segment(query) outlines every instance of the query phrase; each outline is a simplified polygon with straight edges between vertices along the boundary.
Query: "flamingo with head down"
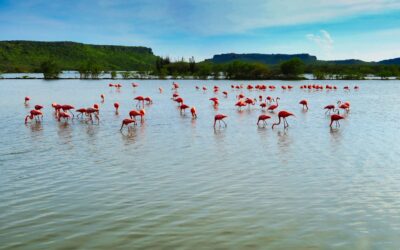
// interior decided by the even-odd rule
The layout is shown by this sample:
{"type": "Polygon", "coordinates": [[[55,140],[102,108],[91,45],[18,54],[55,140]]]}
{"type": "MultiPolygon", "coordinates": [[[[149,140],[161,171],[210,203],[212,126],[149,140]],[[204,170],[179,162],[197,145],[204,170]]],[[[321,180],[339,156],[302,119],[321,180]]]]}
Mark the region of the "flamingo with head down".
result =
{"type": "Polygon", "coordinates": [[[289,125],[286,119],[286,118],[290,116],[294,116],[294,114],[287,111],[280,111],[278,114],[279,121],[276,124],[275,122],[272,126],[272,130],[274,127],[274,126],[279,125],[281,122],[282,119],[284,123],[284,128],[290,127],[289,126],[289,125]]]}
{"type": "Polygon", "coordinates": [[[219,126],[221,126],[221,122],[223,122],[226,128],[227,125],[225,121],[223,120],[227,117],[229,116],[222,114],[217,114],[216,116],[215,114],[214,121],[214,129],[216,125],[217,120],[219,124],[219,126]]]}

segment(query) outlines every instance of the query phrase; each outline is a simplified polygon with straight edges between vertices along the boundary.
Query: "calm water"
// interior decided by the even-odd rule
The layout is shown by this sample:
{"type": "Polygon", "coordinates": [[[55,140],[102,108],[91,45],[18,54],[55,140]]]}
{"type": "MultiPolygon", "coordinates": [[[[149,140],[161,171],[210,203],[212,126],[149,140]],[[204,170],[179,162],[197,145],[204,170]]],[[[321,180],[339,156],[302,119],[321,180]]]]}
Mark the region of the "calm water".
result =
{"type": "MultiPolygon", "coordinates": [[[[120,81],[124,86],[120,92],[108,87],[108,81],[61,80],[57,81],[27,80],[1,80],[0,86],[0,249],[132,249],[136,248],[159,249],[254,249],[277,248],[316,249],[327,248],[350,249],[400,249],[400,134],[399,129],[400,81],[335,82],[341,89],[335,92],[310,92],[301,90],[296,86],[307,82],[290,82],[297,87],[290,92],[280,90],[263,92],[242,90],[248,96],[269,95],[280,96],[282,109],[294,112],[297,116],[288,119],[289,129],[258,128],[255,124],[260,111],[258,106],[238,112],[233,105],[238,91],[231,91],[229,81],[180,81],[181,88],[179,92],[187,104],[197,106],[198,120],[192,120],[189,114],[180,116],[175,103],[171,101],[170,81],[138,81],[141,86],[134,91],[128,82],[120,81]],[[73,104],[77,107],[86,107],[99,102],[101,92],[106,95],[106,102],[101,105],[101,124],[93,125],[75,120],[69,124],[56,122],[49,107],[52,102],[73,104]],[[138,95],[153,96],[154,104],[147,107],[146,122],[129,133],[119,133],[120,122],[134,106],[133,97],[138,95]],[[322,107],[340,100],[351,101],[352,111],[338,130],[331,131],[322,107]],[[29,110],[22,102],[25,95],[32,96],[31,109],[36,104],[45,104],[45,118],[42,124],[23,124],[24,117],[29,110]],[[194,89],[195,84],[211,87],[216,84],[230,93],[226,99],[220,94],[220,108],[215,112],[208,98],[215,96],[210,90],[206,93],[194,89]],[[212,120],[216,112],[228,114],[228,127],[213,131],[212,120]],[[303,113],[298,102],[306,97],[310,104],[309,112],[303,113]],[[115,116],[112,103],[117,101],[121,104],[120,116],[115,116]],[[342,87],[360,85],[360,91],[343,92],[342,87]],[[158,86],[164,87],[164,94],[158,94],[158,86]]],[[[283,81],[262,82],[281,86],[283,81]]]]}

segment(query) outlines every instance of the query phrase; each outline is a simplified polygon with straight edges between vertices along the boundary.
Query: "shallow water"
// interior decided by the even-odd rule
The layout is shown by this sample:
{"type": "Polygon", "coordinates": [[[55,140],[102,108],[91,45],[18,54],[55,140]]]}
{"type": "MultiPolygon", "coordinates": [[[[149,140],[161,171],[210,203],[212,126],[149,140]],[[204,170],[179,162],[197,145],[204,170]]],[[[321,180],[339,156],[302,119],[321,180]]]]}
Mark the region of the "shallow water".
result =
{"type": "Polygon", "coordinates": [[[302,91],[297,86],[308,82],[262,82],[268,84],[291,84],[297,87],[290,91],[242,91],[248,96],[268,95],[281,96],[280,108],[292,111],[297,116],[288,118],[289,130],[278,127],[272,130],[270,124],[277,119],[274,114],[267,128],[257,128],[256,123],[260,111],[258,105],[240,112],[234,107],[235,97],[241,91],[231,90],[229,81],[180,81],[180,94],[188,105],[195,105],[198,111],[198,120],[192,120],[189,113],[181,117],[175,103],[171,101],[170,81],[139,81],[140,87],[133,91],[129,81],[119,81],[124,85],[119,92],[108,87],[108,81],[61,80],[57,81],[29,80],[1,80],[0,85],[0,249],[130,249],[137,248],[160,249],[250,249],[280,248],[313,249],[328,248],[351,249],[398,249],[400,245],[400,137],[398,116],[400,105],[400,81],[319,82],[339,85],[338,91],[302,91]],[[99,102],[101,92],[106,95],[106,101],[101,106],[101,121],[99,125],[74,120],[68,124],[55,122],[50,106],[52,102],[73,104],[77,107],[86,107],[99,102]],[[154,104],[146,107],[146,121],[129,132],[119,132],[121,121],[134,106],[133,97],[138,95],[152,96],[154,104]],[[328,104],[333,104],[339,99],[351,102],[351,112],[341,123],[341,129],[329,130],[329,120],[322,108],[328,104]],[[44,122],[25,125],[23,121],[26,114],[36,103],[45,105],[44,122]],[[219,94],[220,106],[218,111],[214,110],[208,98],[214,96],[211,90],[214,84],[229,92],[228,99],[219,94]],[[227,128],[213,129],[213,117],[217,112],[228,114],[227,128]],[[309,100],[310,111],[302,112],[298,102],[305,98],[309,100]],[[360,91],[344,92],[341,87],[360,85],[360,91]],[[117,100],[121,105],[119,117],[114,114],[113,104],[117,100]],[[208,86],[208,92],[194,90],[195,84],[208,86]],[[23,98],[27,95],[31,96],[30,108],[23,105],[23,98]],[[164,94],[157,93],[160,86],[164,88],[164,94]]]}

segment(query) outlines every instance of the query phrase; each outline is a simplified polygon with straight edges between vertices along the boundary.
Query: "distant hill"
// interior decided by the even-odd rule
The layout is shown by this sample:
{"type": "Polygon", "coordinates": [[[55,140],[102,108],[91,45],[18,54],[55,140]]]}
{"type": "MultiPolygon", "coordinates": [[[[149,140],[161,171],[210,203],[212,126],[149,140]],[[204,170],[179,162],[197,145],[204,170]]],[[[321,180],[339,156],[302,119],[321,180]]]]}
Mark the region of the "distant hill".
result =
{"type": "Polygon", "coordinates": [[[296,57],[301,59],[304,63],[312,63],[317,61],[317,57],[307,54],[259,54],[255,53],[249,54],[243,54],[230,53],[224,54],[214,55],[212,59],[205,60],[207,61],[215,63],[226,63],[239,60],[239,61],[258,62],[271,65],[278,64],[296,57]]]}
{"type": "Polygon", "coordinates": [[[219,64],[222,63],[227,63],[237,61],[258,62],[271,65],[275,65],[293,58],[300,58],[304,63],[309,64],[320,64],[343,65],[363,65],[367,64],[396,65],[400,65],[400,58],[389,59],[377,62],[368,62],[356,59],[336,60],[318,60],[316,56],[310,55],[305,53],[301,54],[265,54],[251,53],[247,54],[228,53],[224,54],[213,55],[213,58],[204,60],[207,62],[211,62],[219,64]]]}
{"type": "Polygon", "coordinates": [[[395,59],[391,59],[383,60],[378,62],[379,64],[388,65],[400,65],[400,58],[393,58],[395,59]]]}
{"type": "Polygon", "coordinates": [[[326,61],[320,60],[317,62],[322,63],[323,63],[339,65],[354,65],[367,64],[371,64],[370,62],[366,62],[361,60],[353,59],[347,59],[345,60],[334,60],[326,61]]]}
{"type": "Polygon", "coordinates": [[[75,70],[88,61],[96,63],[101,68],[107,70],[148,70],[153,69],[155,62],[158,57],[153,54],[152,49],[144,47],[128,46],[94,45],[71,42],[48,42],[26,41],[0,41],[0,71],[7,72],[33,72],[37,70],[42,62],[49,59],[53,60],[64,70],[75,70]]]}

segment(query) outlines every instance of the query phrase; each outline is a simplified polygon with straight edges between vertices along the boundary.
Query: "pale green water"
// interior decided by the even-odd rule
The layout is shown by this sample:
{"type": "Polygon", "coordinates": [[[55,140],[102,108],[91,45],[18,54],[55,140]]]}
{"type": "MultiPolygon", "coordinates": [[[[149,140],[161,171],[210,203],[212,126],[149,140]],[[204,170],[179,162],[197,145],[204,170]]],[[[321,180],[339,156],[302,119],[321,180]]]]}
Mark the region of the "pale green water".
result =
{"type": "MultiPolygon", "coordinates": [[[[306,82],[283,82],[297,87],[291,91],[242,91],[247,96],[269,95],[280,96],[282,108],[295,113],[297,118],[289,118],[290,130],[257,128],[255,124],[260,111],[258,107],[238,112],[234,106],[235,97],[240,91],[231,91],[229,81],[180,81],[181,88],[179,92],[188,105],[196,105],[199,118],[193,122],[188,112],[185,118],[180,116],[175,103],[171,101],[170,81],[138,81],[141,86],[134,91],[128,82],[120,81],[124,86],[120,92],[110,89],[107,81],[62,80],[58,81],[26,80],[1,80],[0,86],[0,249],[267,249],[400,249],[400,125],[398,119],[400,104],[400,81],[320,82],[339,85],[337,92],[310,92],[300,90],[297,86],[306,82]],[[77,107],[86,107],[99,102],[101,92],[106,95],[106,102],[101,105],[101,125],[93,125],[77,121],[66,125],[55,121],[50,106],[52,102],[73,104],[77,107]],[[120,122],[134,106],[133,97],[138,95],[153,96],[154,105],[146,107],[146,122],[129,134],[119,132],[120,122]],[[352,110],[338,131],[329,131],[329,121],[322,109],[327,104],[335,103],[339,99],[351,102],[352,110]],[[31,109],[36,104],[45,104],[43,124],[24,124],[23,119],[29,109],[22,104],[25,95],[32,96],[31,109]],[[216,112],[208,99],[215,95],[210,91],[215,84],[230,94],[226,100],[220,93],[220,108],[216,112]],[[212,125],[215,112],[228,113],[228,127],[214,132],[212,125]],[[342,90],[343,85],[360,85],[360,91],[347,93],[342,90]],[[305,114],[298,102],[305,98],[309,100],[310,110],[305,114]],[[113,101],[121,103],[120,116],[114,116],[113,101]],[[194,89],[195,84],[208,86],[209,90],[206,94],[194,89]],[[165,89],[163,94],[158,93],[159,85],[165,89]]],[[[262,83],[281,85],[279,81],[262,83]]]]}

